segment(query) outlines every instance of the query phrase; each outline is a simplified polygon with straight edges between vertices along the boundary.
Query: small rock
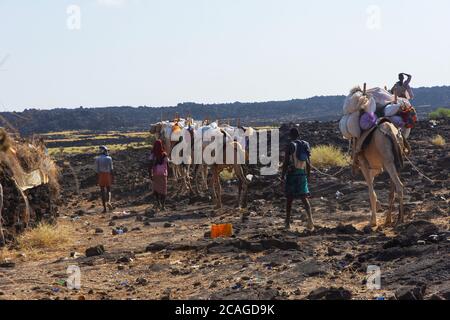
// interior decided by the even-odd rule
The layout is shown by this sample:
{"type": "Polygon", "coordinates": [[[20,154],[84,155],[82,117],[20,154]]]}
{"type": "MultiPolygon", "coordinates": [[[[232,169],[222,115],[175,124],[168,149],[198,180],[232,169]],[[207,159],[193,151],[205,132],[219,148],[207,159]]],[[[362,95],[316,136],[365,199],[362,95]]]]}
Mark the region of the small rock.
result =
{"type": "Polygon", "coordinates": [[[0,264],[0,268],[4,268],[9,269],[15,268],[16,263],[9,261],[4,261],[6,262],[1,262],[0,264]]]}
{"type": "Polygon", "coordinates": [[[395,294],[395,298],[398,300],[423,300],[426,287],[424,286],[418,287],[420,286],[405,286],[396,290],[395,294]]]}
{"type": "Polygon", "coordinates": [[[133,262],[133,259],[129,257],[125,256],[124,256],[120,258],[115,262],[118,263],[129,263],[133,262]]]}
{"type": "Polygon", "coordinates": [[[363,229],[363,231],[365,234],[369,234],[373,232],[371,231],[373,231],[371,226],[365,226],[363,229]]]}
{"type": "Polygon", "coordinates": [[[154,209],[150,208],[149,208],[145,211],[145,215],[147,218],[151,218],[155,217],[156,213],[156,211],[154,209]]]}
{"type": "Polygon", "coordinates": [[[307,299],[312,300],[350,300],[352,296],[352,294],[350,291],[343,288],[327,288],[321,287],[317,289],[312,291],[311,291],[307,297],[307,299]]]}
{"type": "Polygon", "coordinates": [[[149,244],[146,248],[146,252],[156,252],[164,250],[168,245],[167,243],[161,242],[157,242],[155,243],[149,244]]]}
{"type": "Polygon", "coordinates": [[[148,284],[148,280],[144,278],[137,278],[136,280],[136,284],[144,286],[148,284]]]}
{"type": "Polygon", "coordinates": [[[81,256],[81,254],[77,252],[74,251],[70,253],[70,257],[75,259],[81,256]]]}
{"type": "Polygon", "coordinates": [[[95,231],[96,234],[100,234],[104,233],[103,229],[100,228],[96,228],[95,231]]]}
{"type": "Polygon", "coordinates": [[[162,226],[165,228],[171,228],[173,225],[171,223],[167,222],[162,226]]]}
{"type": "Polygon", "coordinates": [[[103,255],[105,252],[104,246],[102,245],[97,245],[99,246],[92,247],[87,249],[85,253],[86,257],[90,257],[103,255]]]}
{"type": "Polygon", "coordinates": [[[340,255],[340,252],[331,247],[328,247],[327,251],[327,255],[330,256],[335,256],[340,255]]]}

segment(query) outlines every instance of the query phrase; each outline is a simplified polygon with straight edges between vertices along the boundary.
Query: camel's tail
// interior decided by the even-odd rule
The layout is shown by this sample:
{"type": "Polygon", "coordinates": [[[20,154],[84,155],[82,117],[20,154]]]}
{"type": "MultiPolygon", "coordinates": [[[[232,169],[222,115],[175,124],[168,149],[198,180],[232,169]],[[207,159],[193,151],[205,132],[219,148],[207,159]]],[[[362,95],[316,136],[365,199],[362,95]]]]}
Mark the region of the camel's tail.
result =
{"type": "Polygon", "coordinates": [[[399,171],[403,168],[404,164],[404,159],[402,149],[402,144],[403,142],[398,141],[398,130],[392,123],[386,122],[379,126],[379,127],[382,133],[389,138],[392,144],[392,149],[394,156],[395,165],[398,171],[399,171]]]}

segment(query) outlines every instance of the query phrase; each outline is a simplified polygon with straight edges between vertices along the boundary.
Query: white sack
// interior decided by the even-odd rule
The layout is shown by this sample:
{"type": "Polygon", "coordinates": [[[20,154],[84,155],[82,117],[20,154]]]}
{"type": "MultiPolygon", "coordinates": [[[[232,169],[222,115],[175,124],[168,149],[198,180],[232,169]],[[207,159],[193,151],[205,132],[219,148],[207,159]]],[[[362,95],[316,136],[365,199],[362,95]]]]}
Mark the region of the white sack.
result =
{"type": "Polygon", "coordinates": [[[345,139],[351,139],[352,137],[352,136],[348,130],[347,128],[347,124],[349,116],[350,115],[344,115],[340,121],[339,124],[339,128],[342,134],[345,139]]]}
{"type": "Polygon", "coordinates": [[[355,138],[359,138],[361,134],[360,121],[360,113],[358,110],[357,112],[351,113],[348,118],[347,125],[347,129],[351,136],[355,138]]]}
{"type": "Polygon", "coordinates": [[[349,96],[348,95],[344,103],[343,110],[344,115],[350,114],[360,110],[361,106],[361,101],[360,101],[363,97],[363,93],[359,91],[349,96]]]}
{"type": "Polygon", "coordinates": [[[369,99],[368,103],[365,104],[363,108],[366,113],[375,113],[376,111],[376,107],[377,105],[375,100],[373,97],[369,99]]]}
{"type": "Polygon", "coordinates": [[[396,115],[399,111],[401,107],[401,104],[399,103],[397,104],[390,104],[384,108],[384,113],[386,117],[391,117],[396,115]]]}
{"type": "Polygon", "coordinates": [[[367,94],[371,95],[375,100],[377,104],[385,106],[385,105],[389,104],[394,101],[394,95],[393,95],[388,91],[382,88],[377,87],[367,90],[367,94]]]}

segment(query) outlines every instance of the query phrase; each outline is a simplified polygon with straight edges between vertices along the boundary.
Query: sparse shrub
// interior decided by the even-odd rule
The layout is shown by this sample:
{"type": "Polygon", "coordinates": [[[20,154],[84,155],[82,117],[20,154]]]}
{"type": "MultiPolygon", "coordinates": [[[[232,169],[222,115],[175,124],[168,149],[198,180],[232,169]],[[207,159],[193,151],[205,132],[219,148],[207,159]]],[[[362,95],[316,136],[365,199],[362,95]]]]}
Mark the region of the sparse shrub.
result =
{"type": "Polygon", "coordinates": [[[444,119],[450,119],[450,108],[440,108],[435,111],[430,113],[429,116],[429,118],[433,120],[444,119]]]}
{"type": "Polygon", "coordinates": [[[235,178],[234,170],[228,171],[230,170],[223,170],[220,174],[220,176],[221,180],[226,181],[227,181],[231,180],[235,178]]]}
{"type": "Polygon", "coordinates": [[[436,135],[431,141],[431,142],[433,145],[442,147],[445,146],[446,142],[446,140],[440,135],[436,135]]]}
{"type": "Polygon", "coordinates": [[[42,249],[53,249],[58,247],[68,242],[69,238],[69,233],[68,229],[60,225],[53,225],[42,223],[35,228],[27,231],[18,238],[18,243],[21,249],[29,250],[42,249]]]}
{"type": "Polygon", "coordinates": [[[320,146],[313,147],[311,151],[311,159],[312,165],[320,169],[322,168],[337,167],[344,167],[350,164],[350,160],[349,156],[345,154],[338,148],[334,146],[328,145],[318,145],[320,146]]]}

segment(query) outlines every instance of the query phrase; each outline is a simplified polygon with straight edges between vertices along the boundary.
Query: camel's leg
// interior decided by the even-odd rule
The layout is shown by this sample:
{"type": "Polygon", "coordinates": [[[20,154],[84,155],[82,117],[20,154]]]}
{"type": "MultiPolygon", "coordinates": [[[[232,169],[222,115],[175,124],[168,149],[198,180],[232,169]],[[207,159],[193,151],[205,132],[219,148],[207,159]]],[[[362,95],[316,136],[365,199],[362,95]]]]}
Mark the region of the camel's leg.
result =
{"type": "Polygon", "coordinates": [[[189,173],[189,166],[187,165],[182,165],[181,172],[183,183],[184,189],[183,193],[187,193],[192,194],[192,190],[190,186],[189,173]]]}
{"type": "Polygon", "coordinates": [[[238,206],[240,206],[241,202],[241,197],[242,199],[242,207],[245,208],[247,207],[247,197],[248,187],[247,180],[244,173],[243,169],[241,165],[234,165],[234,170],[239,182],[238,201],[238,206]]]}
{"type": "Polygon", "coordinates": [[[208,166],[206,165],[201,165],[201,168],[202,180],[205,190],[209,189],[208,188],[207,182],[208,174],[208,166]]]}
{"type": "Polygon", "coordinates": [[[392,212],[394,207],[395,197],[395,186],[393,182],[392,181],[390,186],[389,203],[389,208],[387,213],[386,216],[385,226],[389,226],[392,225],[392,212]]]}
{"type": "Polygon", "coordinates": [[[190,169],[191,165],[187,164],[185,170],[185,175],[187,184],[187,188],[190,195],[194,194],[194,191],[192,185],[192,181],[190,173],[190,169]]]}
{"type": "Polygon", "coordinates": [[[3,221],[2,217],[3,203],[3,191],[1,183],[0,186],[0,246],[6,245],[5,244],[5,239],[3,231],[3,227],[2,223],[3,221]]]}
{"type": "Polygon", "coordinates": [[[220,172],[217,168],[216,171],[217,169],[215,176],[217,198],[217,206],[219,209],[222,208],[222,202],[221,185],[220,176],[220,172]]]}
{"type": "Polygon", "coordinates": [[[399,216],[397,221],[397,225],[399,223],[403,223],[404,221],[404,205],[403,201],[404,195],[404,186],[399,177],[398,173],[394,164],[392,163],[391,163],[387,165],[386,164],[385,168],[387,172],[388,172],[392,182],[394,184],[396,193],[397,193],[399,200],[399,216]]]}
{"type": "MultiPolygon", "coordinates": [[[[199,181],[198,177],[198,173],[199,165],[193,165],[192,180],[196,181],[195,182],[195,194],[198,195],[200,194],[199,181]]],[[[193,183],[192,184],[193,186],[193,183]]]]}
{"type": "Polygon", "coordinates": [[[212,173],[210,181],[211,181],[211,188],[210,188],[212,195],[213,202],[217,209],[219,206],[219,202],[220,194],[217,194],[217,181],[216,177],[219,174],[215,164],[212,168],[212,173]]]}
{"type": "Polygon", "coordinates": [[[376,219],[377,209],[377,196],[374,189],[374,176],[370,169],[366,159],[361,159],[359,160],[360,164],[360,168],[363,174],[367,184],[368,185],[370,201],[372,214],[371,216],[370,225],[372,227],[376,227],[377,223],[377,217],[376,219]]]}

